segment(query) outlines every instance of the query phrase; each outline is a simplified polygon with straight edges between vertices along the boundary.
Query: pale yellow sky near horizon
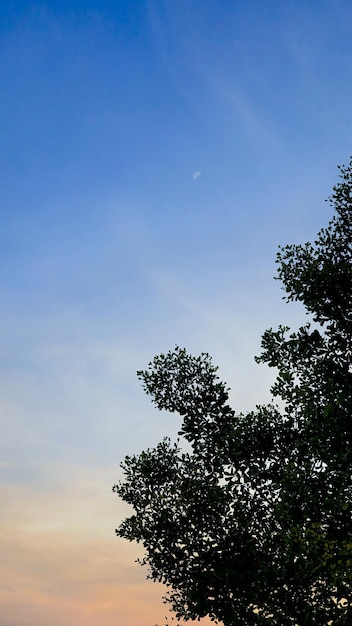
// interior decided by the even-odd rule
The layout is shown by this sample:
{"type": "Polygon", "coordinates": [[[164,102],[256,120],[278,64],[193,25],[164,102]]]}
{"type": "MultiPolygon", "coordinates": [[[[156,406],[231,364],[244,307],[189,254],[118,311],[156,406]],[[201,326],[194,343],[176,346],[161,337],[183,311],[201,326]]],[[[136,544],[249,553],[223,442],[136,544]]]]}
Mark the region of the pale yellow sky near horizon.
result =
{"type": "MultiPolygon", "coordinates": [[[[134,562],[142,549],[115,536],[114,528],[129,510],[109,490],[109,477],[107,471],[106,475],[74,476],[69,484],[56,485],[58,489],[30,487],[19,484],[5,485],[0,488],[0,499],[2,503],[2,513],[0,526],[2,541],[0,568],[0,577],[4,581],[0,595],[1,626],[29,626],[74,624],[80,626],[163,626],[168,611],[162,600],[163,586],[145,580],[147,570],[134,562]]],[[[207,618],[200,623],[205,626],[211,623],[207,618]]]]}

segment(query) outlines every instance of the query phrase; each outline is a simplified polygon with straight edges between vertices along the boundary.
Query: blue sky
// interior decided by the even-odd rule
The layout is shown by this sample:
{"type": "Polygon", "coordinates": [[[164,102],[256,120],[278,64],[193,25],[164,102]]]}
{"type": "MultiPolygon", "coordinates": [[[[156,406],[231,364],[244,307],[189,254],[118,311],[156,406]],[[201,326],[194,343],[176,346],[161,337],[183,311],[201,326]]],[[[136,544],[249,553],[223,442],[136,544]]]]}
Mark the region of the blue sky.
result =
{"type": "Polygon", "coordinates": [[[279,285],[273,279],[277,245],[310,240],[332,215],[325,201],[338,177],[337,165],[348,162],[352,152],[352,7],[348,0],[247,0],[151,0],[27,2],[9,1],[0,6],[0,213],[0,279],[1,467],[4,508],[3,531],[5,538],[3,572],[8,584],[0,598],[3,626],[38,626],[52,624],[148,626],[164,616],[160,588],[144,581],[144,571],[133,564],[134,548],[114,538],[114,528],[126,511],[109,491],[119,475],[118,464],[125,455],[155,444],[165,435],[177,433],[177,417],[156,413],[141,390],[135,374],[157,353],[178,344],[195,353],[209,350],[232,389],[233,408],[244,411],[267,399],[272,373],[253,363],[264,328],[280,323],[299,324],[305,317],[299,306],[283,304],[279,285]]]}

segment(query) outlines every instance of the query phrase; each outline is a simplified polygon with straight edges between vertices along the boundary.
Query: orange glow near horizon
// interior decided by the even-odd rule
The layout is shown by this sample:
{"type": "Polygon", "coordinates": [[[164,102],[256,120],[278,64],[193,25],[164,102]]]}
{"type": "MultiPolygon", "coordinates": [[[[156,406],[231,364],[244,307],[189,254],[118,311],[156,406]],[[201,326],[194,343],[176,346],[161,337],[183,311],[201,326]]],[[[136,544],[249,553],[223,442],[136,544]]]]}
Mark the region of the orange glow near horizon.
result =
{"type": "MultiPolygon", "coordinates": [[[[162,603],[163,586],[145,580],[146,570],[138,566],[134,561],[140,552],[138,547],[115,537],[114,530],[119,518],[125,514],[116,497],[107,490],[102,497],[99,481],[88,480],[89,493],[85,493],[79,486],[66,485],[56,490],[22,487],[14,485],[2,487],[0,494],[3,505],[0,576],[4,582],[0,596],[0,609],[3,624],[34,626],[73,624],[77,626],[163,626],[169,608],[162,603]]],[[[202,620],[201,625],[211,624],[210,620],[202,620]]]]}

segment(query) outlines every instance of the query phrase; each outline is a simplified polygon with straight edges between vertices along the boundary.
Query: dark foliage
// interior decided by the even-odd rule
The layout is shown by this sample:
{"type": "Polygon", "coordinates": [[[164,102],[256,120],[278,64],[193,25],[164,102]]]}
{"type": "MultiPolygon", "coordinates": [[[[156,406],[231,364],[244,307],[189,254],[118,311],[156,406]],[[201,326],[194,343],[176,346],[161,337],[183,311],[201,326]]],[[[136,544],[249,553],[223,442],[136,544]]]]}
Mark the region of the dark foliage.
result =
{"type": "Polygon", "coordinates": [[[258,406],[252,413],[236,415],[228,404],[228,388],[220,381],[208,353],[195,358],[180,348],[155,358],[147,370],[137,374],[158,408],[179,413],[183,419],[180,435],[190,443],[190,453],[166,439],[155,448],[124,460],[125,481],[113,487],[120,497],[134,507],[134,514],[123,522],[116,532],[121,537],[143,543],[151,578],[166,583],[170,589],[167,598],[179,618],[196,619],[207,615],[227,626],[273,625],[278,626],[347,626],[352,624],[352,215],[352,159],[350,165],[340,169],[340,182],[335,186],[330,201],[336,213],[328,227],[320,231],[314,244],[285,246],[278,252],[278,278],[282,281],[288,301],[302,301],[312,321],[291,333],[287,327],[265,331],[262,340],[263,354],[256,360],[278,369],[278,375],[272,390],[273,396],[281,399],[281,410],[276,405],[258,406]]]}

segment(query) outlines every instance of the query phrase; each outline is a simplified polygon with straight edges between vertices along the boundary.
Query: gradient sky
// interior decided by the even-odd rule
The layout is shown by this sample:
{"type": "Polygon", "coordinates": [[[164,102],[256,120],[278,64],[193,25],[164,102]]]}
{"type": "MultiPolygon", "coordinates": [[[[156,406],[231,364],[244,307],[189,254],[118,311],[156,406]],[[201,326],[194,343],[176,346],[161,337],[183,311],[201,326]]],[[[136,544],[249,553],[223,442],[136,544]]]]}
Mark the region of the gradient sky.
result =
{"type": "Polygon", "coordinates": [[[120,477],[119,464],[124,456],[154,445],[165,435],[175,436],[179,426],[177,417],[157,412],[143,394],[135,374],[157,354],[181,344],[195,354],[208,350],[231,386],[233,407],[240,412],[268,399],[273,373],[254,363],[264,328],[280,323],[297,324],[305,320],[301,308],[283,303],[279,284],[273,280],[277,245],[311,240],[332,216],[326,199],[338,178],[337,164],[347,163],[352,153],[352,6],[350,0],[66,0],[41,2],[6,0],[0,6],[0,195],[1,411],[0,626],[152,626],[163,623],[162,587],[145,580],[146,571],[134,563],[138,549],[114,536],[114,529],[128,511],[110,491],[120,477]]]}

